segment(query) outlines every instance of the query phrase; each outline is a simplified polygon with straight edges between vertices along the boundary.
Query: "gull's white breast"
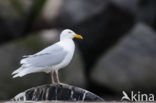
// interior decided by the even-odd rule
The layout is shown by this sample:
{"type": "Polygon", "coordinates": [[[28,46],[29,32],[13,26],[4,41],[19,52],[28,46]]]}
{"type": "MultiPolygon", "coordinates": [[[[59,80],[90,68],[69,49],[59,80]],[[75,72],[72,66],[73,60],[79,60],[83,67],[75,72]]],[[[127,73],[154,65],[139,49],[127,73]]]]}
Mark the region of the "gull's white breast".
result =
{"type": "Polygon", "coordinates": [[[75,45],[72,39],[64,39],[66,40],[61,40],[59,43],[59,45],[63,47],[66,52],[67,50],[67,55],[66,56],[62,62],[56,65],[51,67],[50,69],[52,69],[49,71],[53,71],[58,70],[62,68],[63,68],[69,64],[73,56],[75,48],[75,45]]]}

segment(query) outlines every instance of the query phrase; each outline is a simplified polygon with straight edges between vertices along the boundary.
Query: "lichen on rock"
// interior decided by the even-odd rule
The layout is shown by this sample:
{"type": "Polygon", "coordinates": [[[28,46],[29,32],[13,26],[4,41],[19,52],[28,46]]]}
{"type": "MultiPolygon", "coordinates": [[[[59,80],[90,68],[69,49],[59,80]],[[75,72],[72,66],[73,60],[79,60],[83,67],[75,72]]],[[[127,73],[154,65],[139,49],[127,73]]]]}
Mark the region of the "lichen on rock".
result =
{"type": "Polygon", "coordinates": [[[102,101],[104,100],[100,97],[88,91],[74,86],[66,85],[41,85],[43,86],[34,87],[24,91],[25,92],[20,93],[13,98],[12,100],[15,101],[27,101],[27,100],[31,101],[35,101],[52,100],[58,100],[75,101],[102,101]]]}

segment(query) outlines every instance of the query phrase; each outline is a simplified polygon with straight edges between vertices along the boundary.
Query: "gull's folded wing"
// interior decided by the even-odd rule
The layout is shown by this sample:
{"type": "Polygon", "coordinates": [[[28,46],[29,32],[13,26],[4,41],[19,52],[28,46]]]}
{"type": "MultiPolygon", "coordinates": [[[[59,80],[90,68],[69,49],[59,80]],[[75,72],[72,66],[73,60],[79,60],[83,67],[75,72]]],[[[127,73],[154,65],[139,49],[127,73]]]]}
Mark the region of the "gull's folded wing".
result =
{"type": "Polygon", "coordinates": [[[55,45],[50,46],[39,52],[33,55],[24,56],[26,57],[22,59],[20,63],[23,65],[27,66],[42,67],[46,67],[55,65],[61,63],[64,59],[67,54],[67,51],[64,50],[64,48],[57,44],[53,44],[55,45]]]}

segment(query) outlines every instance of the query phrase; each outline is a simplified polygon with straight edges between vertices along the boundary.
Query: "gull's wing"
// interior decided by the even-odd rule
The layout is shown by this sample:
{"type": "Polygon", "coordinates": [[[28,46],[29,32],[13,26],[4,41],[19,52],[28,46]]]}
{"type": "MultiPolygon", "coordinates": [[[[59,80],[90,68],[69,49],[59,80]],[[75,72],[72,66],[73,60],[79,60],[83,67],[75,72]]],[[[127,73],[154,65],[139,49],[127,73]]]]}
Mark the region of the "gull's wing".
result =
{"type": "Polygon", "coordinates": [[[27,58],[23,58],[20,63],[25,66],[41,67],[47,67],[55,65],[61,63],[64,59],[67,54],[67,50],[66,52],[63,47],[58,44],[60,43],[57,43],[53,45],[48,47],[41,51],[33,55],[24,56],[27,58]]]}

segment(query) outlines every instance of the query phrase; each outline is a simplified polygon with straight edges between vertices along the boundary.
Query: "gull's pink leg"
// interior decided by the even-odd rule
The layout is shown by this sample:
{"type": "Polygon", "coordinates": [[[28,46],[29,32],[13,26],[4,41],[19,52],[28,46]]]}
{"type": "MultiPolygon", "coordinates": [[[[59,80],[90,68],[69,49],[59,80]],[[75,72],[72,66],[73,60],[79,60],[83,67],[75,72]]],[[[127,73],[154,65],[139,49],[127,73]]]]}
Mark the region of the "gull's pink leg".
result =
{"type": "Polygon", "coordinates": [[[55,73],[51,72],[50,72],[52,83],[52,84],[56,84],[55,83],[53,75],[55,73]]]}
{"type": "Polygon", "coordinates": [[[65,84],[60,82],[58,74],[58,71],[55,71],[56,75],[56,79],[58,84],[63,85],[67,85],[65,84]]]}

